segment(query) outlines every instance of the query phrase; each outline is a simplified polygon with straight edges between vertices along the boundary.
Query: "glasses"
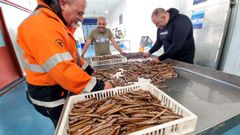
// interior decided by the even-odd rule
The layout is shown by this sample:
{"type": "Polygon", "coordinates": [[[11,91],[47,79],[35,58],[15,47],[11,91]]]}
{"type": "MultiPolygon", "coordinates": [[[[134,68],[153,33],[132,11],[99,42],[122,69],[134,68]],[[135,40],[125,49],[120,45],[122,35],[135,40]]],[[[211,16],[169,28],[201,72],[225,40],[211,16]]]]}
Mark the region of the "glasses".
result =
{"type": "Polygon", "coordinates": [[[79,17],[80,15],[80,17],[84,15],[84,12],[80,12],[82,11],[78,12],[77,13],[79,17]]]}

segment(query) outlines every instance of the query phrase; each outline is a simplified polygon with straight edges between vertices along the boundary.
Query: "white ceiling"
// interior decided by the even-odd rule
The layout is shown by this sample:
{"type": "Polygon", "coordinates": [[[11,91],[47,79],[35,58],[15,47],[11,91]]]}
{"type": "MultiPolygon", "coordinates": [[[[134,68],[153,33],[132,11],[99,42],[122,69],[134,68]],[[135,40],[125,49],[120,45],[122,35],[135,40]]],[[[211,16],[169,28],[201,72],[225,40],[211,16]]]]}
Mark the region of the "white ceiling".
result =
{"type": "Polygon", "coordinates": [[[83,17],[93,17],[104,16],[108,16],[108,14],[110,14],[117,6],[121,0],[87,0],[87,6],[85,12],[85,16],[83,17]],[[105,10],[108,10],[109,13],[107,14],[105,14],[105,10]]]}

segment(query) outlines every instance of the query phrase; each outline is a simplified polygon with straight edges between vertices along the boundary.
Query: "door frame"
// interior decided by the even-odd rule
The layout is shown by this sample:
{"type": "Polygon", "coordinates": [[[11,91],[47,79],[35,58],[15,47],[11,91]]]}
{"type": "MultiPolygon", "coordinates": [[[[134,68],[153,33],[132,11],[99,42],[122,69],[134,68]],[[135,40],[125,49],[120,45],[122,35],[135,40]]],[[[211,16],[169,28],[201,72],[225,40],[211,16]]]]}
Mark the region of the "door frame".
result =
{"type": "Polygon", "coordinates": [[[9,84],[1,89],[0,93],[0,97],[7,93],[9,91],[17,85],[25,80],[24,76],[22,71],[18,60],[17,57],[16,53],[14,49],[12,41],[10,37],[4,17],[2,7],[0,7],[0,20],[2,24],[2,30],[3,38],[6,44],[6,47],[9,51],[11,59],[12,57],[13,63],[14,65],[18,74],[19,74],[19,78],[9,84]]]}
{"type": "Polygon", "coordinates": [[[0,18],[2,22],[3,32],[2,30],[3,37],[5,41],[7,46],[6,46],[7,48],[10,52],[11,56],[13,60],[13,62],[16,67],[18,73],[20,77],[23,77],[23,74],[18,60],[17,57],[16,53],[14,49],[13,44],[11,40],[10,35],[7,28],[5,20],[3,14],[2,7],[0,7],[0,18]]]}

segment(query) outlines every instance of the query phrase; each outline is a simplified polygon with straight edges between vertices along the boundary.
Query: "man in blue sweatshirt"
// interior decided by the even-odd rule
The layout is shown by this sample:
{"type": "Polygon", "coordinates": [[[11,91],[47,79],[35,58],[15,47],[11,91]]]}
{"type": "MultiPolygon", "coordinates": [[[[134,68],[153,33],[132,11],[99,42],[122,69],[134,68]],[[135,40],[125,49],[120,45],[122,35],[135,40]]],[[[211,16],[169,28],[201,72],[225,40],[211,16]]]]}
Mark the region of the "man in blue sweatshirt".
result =
{"type": "Polygon", "coordinates": [[[157,39],[154,45],[149,51],[149,52],[144,54],[145,59],[146,58],[150,56],[150,55],[160,49],[163,45],[164,49],[164,53],[157,58],[153,58],[152,62],[157,63],[164,60],[168,58],[176,60],[193,64],[194,62],[195,45],[194,44],[193,30],[191,20],[185,15],[181,14],[180,15],[178,10],[173,8],[172,8],[168,10],[167,11],[161,8],[158,8],[153,11],[152,16],[152,22],[158,27],[157,32],[157,39]]]}

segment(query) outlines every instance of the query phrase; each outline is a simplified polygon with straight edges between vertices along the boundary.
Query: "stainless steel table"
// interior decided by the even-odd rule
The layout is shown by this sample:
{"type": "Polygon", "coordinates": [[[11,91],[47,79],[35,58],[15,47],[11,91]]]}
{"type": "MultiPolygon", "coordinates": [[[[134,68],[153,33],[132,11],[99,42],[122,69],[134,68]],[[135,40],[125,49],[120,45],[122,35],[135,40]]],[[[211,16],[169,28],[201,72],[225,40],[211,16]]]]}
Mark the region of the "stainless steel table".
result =
{"type": "MultiPolygon", "coordinates": [[[[240,123],[240,77],[221,72],[213,69],[208,68],[173,60],[168,60],[164,62],[170,62],[177,68],[178,78],[169,80],[166,81],[167,87],[166,93],[198,116],[198,122],[196,127],[195,134],[220,134],[230,129],[240,123]]],[[[102,67],[95,67],[98,68],[104,68],[102,67]]]]}
{"type": "Polygon", "coordinates": [[[176,79],[166,81],[168,87],[165,92],[180,103],[186,107],[198,116],[198,120],[196,129],[194,134],[220,134],[226,131],[240,123],[240,77],[228,74],[211,69],[176,61],[172,60],[167,61],[173,63],[176,67],[179,77],[176,79]]]}
{"type": "MultiPolygon", "coordinates": [[[[198,122],[196,127],[195,134],[221,134],[225,132],[235,126],[240,124],[240,77],[212,69],[195,65],[189,64],[182,62],[169,59],[165,61],[173,64],[176,68],[179,76],[175,79],[169,80],[166,81],[167,87],[166,93],[198,116],[198,122]]],[[[151,57],[156,57],[155,55],[151,57]]]]}

